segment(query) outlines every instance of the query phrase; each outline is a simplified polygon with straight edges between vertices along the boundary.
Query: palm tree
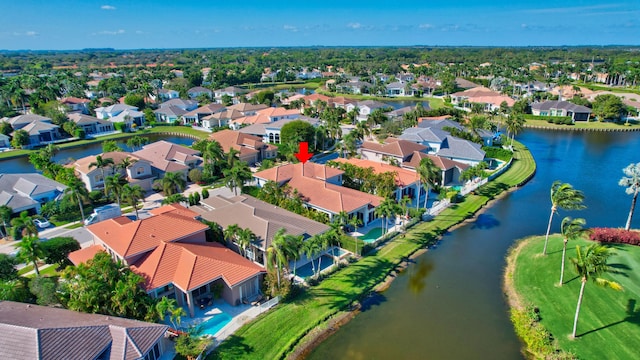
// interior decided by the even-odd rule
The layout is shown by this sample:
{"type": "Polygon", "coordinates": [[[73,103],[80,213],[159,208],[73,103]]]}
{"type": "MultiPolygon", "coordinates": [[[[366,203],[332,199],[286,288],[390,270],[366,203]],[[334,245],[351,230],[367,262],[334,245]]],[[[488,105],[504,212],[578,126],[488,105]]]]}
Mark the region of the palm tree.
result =
{"type": "Polygon", "coordinates": [[[249,228],[239,229],[237,236],[237,239],[238,245],[241,250],[242,255],[246,258],[246,250],[256,238],[256,235],[249,228]]]}
{"type": "Polygon", "coordinates": [[[33,263],[36,276],[40,275],[38,267],[37,261],[44,257],[44,252],[40,245],[40,240],[37,236],[29,235],[25,236],[17,246],[18,249],[17,258],[23,261],[33,263]]]}
{"type": "Polygon", "coordinates": [[[215,164],[220,161],[224,158],[224,151],[220,143],[214,140],[210,140],[212,141],[207,141],[205,146],[203,150],[201,150],[203,158],[204,164],[208,165],[210,178],[214,176],[215,164]]]}
{"type": "Polygon", "coordinates": [[[242,188],[246,182],[252,178],[252,174],[250,169],[246,162],[242,161],[236,161],[231,168],[223,171],[225,178],[225,182],[227,186],[234,189],[234,193],[237,197],[238,193],[237,191],[238,187],[242,188]]]}
{"type": "Polygon", "coordinates": [[[281,227],[276,233],[273,238],[271,245],[267,249],[267,270],[276,270],[278,290],[281,286],[280,274],[286,265],[288,261],[285,250],[286,246],[285,229],[281,227]]]}
{"type": "Polygon", "coordinates": [[[127,158],[123,158],[120,163],[116,164],[115,167],[123,170],[125,173],[126,174],[127,169],[136,162],[138,161],[129,157],[125,157],[127,158]]]}
{"type": "Polygon", "coordinates": [[[286,238],[287,244],[286,248],[288,252],[287,258],[294,261],[293,268],[293,275],[296,276],[297,261],[300,257],[302,249],[304,242],[302,235],[297,236],[291,235],[287,235],[286,238]]]}
{"type": "Polygon", "coordinates": [[[567,210],[580,210],[586,208],[583,204],[584,194],[579,190],[574,189],[572,185],[567,183],[562,183],[557,179],[552,185],[550,190],[551,208],[551,212],[546,233],[543,251],[543,255],[546,255],[546,252],[548,241],[553,216],[558,210],[560,208],[567,210]]]}
{"type": "Polygon", "coordinates": [[[183,191],[186,186],[186,181],[184,176],[182,172],[167,172],[161,180],[162,188],[166,196],[169,196],[179,192],[183,191]]]}
{"type": "Polygon", "coordinates": [[[523,116],[520,114],[512,114],[505,122],[508,136],[511,135],[511,148],[513,151],[513,146],[515,135],[523,129],[525,121],[523,116]]]}
{"type": "Polygon", "coordinates": [[[622,170],[626,176],[621,178],[618,185],[626,187],[625,192],[630,195],[633,195],[632,200],[631,206],[625,227],[626,231],[630,229],[638,194],[640,190],[640,162],[636,164],[631,164],[622,170]]]}
{"type": "Polygon", "coordinates": [[[140,200],[144,199],[144,190],[138,185],[132,185],[126,184],[122,187],[121,196],[123,201],[134,208],[136,215],[136,219],[139,219],[138,209],[137,206],[140,200]]]}
{"type": "Polygon", "coordinates": [[[166,315],[169,314],[170,321],[174,328],[174,330],[178,328],[181,322],[181,317],[187,315],[183,307],[177,305],[177,300],[163,296],[160,301],[156,303],[155,310],[158,316],[161,321],[165,319],[166,315]]]}
{"type": "Polygon", "coordinates": [[[22,211],[19,216],[11,220],[11,225],[20,229],[22,229],[22,235],[26,237],[27,236],[37,236],[38,232],[37,227],[33,221],[33,220],[29,215],[27,211],[22,211]]]}
{"type": "MultiPolygon", "coordinates": [[[[427,209],[428,198],[430,189],[436,186],[441,176],[441,172],[440,168],[436,166],[432,159],[428,158],[422,158],[417,169],[420,180],[424,187],[426,192],[424,204],[424,208],[427,209]]],[[[416,208],[418,208],[419,199],[420,195],[420,191],[418,188],[418,197],[416,201],[416,208]]]]}
{"type": "MultiPolygon", "coordinates": [[[[97,156],[96,157],[96,161],[90,163],[89,165],[89,169],[96,167],[100,169],[102,174],[103,184],[106,180],[106,178],[104,168],[108,166],[113,166],[115,161],[111,158],[104,158],[100,155],[99,155],[97,156]]],[[[107,190],[105,185],[104,193],[105,191],[105,197],[107,194],[107,190]]]]}
{"type": "Polygon", "coordinates": [[[583,228],[586,223],[585,219],[581,218],[572,219],[571,217],[566,217],[562,220],[561,229],[561,233],[563,237],[563,248],[561,266],[561,272],[560,277],[559,286],[563,286],[563,279],[565,264],[566,247],[569,240],[574,240],[582,236],[587,230],[583,228]]]}
{"type": "Polygon", "coordinates": [[[312,267],[312,272],[316,275],[316,269],[314,261],[314,255],[320,251],[321,251],[321,245],[319,241],[318,241],[316,237],[313,237],[308,239],[304,242],[302,246],[302,250],[307,258],[311,261],[312,267]]]}
{"type": "Polygon", "coordinates": [[[83,224],[84,224],[85,216],[83,206],[83,202],[89,198],[89,194],[86,188],[84,183],[78,178],[74,176],[66,183],[67,187],[64,192],[71,195],[74,202],[77,202],[79,207],[83,224]]]}
{"type": "Polygon", "coordinates": [[[232,224],[227,227],[223,232],[224,237],[228,244],[233,242],[234,240],[238,238],[239,233],[242,229],[236,224],[232,224]]]}
{"type": "Polygon", "coordinates": [[[116,174],[109,176],[105,179],[105,188],[107,192],[112,192],[115,198],[119,207],[121,204],[121,198],[124,185],[128,183],[118,172],[116,174]]]}
{"type": "Polygon", "coordinates": [[[397,206],[398,206],[394,200],[387,198],[385,198],[380,204],[379,206],[375,208],[375,212],[378,216],[382,216],[384,221],[384,233],[386,233],[388,224],[387,223],[387,219],[394,216],[397,212],[397,206]]]}
{"type": "Polygon", "coordinates": [[[581,280],[581,286],[574,319],[572,337],[575,339],[580,309],[584,293],[584,289],[589,277],[593,280],[595,284],[603,287],[607,287],[617,291],[624,290],[619,283],[601,278],[600,275],[611,270],[607,263],[608,259],[612,254],[607,247],[597,244],[591,244],[583,250],[580,246],[576,246],[576,258],[570,258],[581,280]]]}

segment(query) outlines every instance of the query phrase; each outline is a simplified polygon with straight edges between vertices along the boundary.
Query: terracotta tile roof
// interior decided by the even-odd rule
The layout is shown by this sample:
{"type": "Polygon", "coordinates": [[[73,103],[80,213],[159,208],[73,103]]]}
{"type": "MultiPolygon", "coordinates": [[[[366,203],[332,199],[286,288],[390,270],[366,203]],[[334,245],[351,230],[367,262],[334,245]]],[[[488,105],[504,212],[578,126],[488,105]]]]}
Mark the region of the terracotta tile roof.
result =
{"type": "Polygon", "coordinates": [[[200,114],[205,114],[210,115],[219,112],[224,111],[225,107],[221,104],[212,103],[205,105],[198,108],[194,110],[188,112],[183,116],[196,116],[200,114]]]}
{"type": "Polygon", "coordinates": [[[243,113],[246,112],[254,112],[268,108],[268,106],[263,104],[240,103],[239,103],[227,107],[228,110],[233,110],[238,111],[243,113]]]}
{"type": "Polygon", "coordinates": [[[123,216],[114,219],[110,219],[87,226],[89,231],[125,259],[135,255],[150,251],[164,242],[172,242],[207,230],[208,226],[188,216],[183,215],[188,209],[163,212],[151,217],[142,220],[132,221],[123,216]]]}
{"type": "Polygon", "coordinates": [[[332,98],[328,96],[317,93],[315,93],[310,95],[304,96],[304,100],[309,103],[314,102],[320,100],[328,103],[332,98]]]}
{"type": "Polygon", "coordinates": [[[220,143],[225,153],[228,153],[231,148],[239,151],[243,154],[254,153],[258,152],[258,150],[266,146],[262,141],[262,138],[237,131],[226,129],[210,134],[209,139],[215,140],[220,143]]]}
{"type": "Polygon", "coordinates": [[[417,172],[384,163],[363,159],[349,158],[351,159],[338,158],[331,161],[342,163],[348,163],[361,168],[372,168],[375,174],[379,174],[387,172],[395,173],[396,185],[405,187],[419,180],[417,172]]]}
{"type": "Polygon", "coordinates": [[[203,244],[187,243],[169,243],[163,242],[149,254],[138,261],[131,267],[133,271],[142,275],[146,280],[145,287],[150,290],[172,283],[184,291],[190,291],[217,279],[222,278],[229,287],[234,286],[265,271],[265,270],[219,243],[207,243],[203,244]]]}
{"type": "Polygon", "coordinates": [[[213,119],[217,120],[230,119],[236,119],[244,117],[244,114],[240,111],[227,108],[227,110],[213,113],[213,114],[203,117],[203,120],[209,120],[213,119]]]}
{"type": "Polygon", "coordinates": [[[261,110],[260,109],[257,113],[260,115],[268,116],[270,118],[276,117],[287,116],[300,115],[300,110],[296,109],[287,109],[283,107],[269,107],[269,108],[261,110]]]}
{"type": "Polygon", "coordinates": [[[382,200],[380,197],[344,187],[328,183],[324,180],[344,173],[341,170],[309,162],[301,163],[284,165],[265,170],[254,174],[255,178],[275,181],[279,183],[287,182],[291,188],[296,189],[303,197],[305,202],[313,206],[327,210],[333,213],[338,213],[342,211],[350,212],[364,206],[378,206],[382,200]]]}
{"type": "Polygon", "coordinates": [[[295,176],[301,176],[319,179],[324,181],[325,180],[345,173],[341,170],[323,165],[310,162],[307,162],[303,165],[302,163],[282,165],[254,173],[254,177],[255,177],[280,183],[289,180],[295,176]]]}
{"type": "Polygon", "coordinates": [[[67,97],[62,99],[59,101],[63,104],[73,104],[88,103],[91,101],[88,99],[83,99],[75,97],[67,97]]]}
{"type": "Polygon", "coordinates": [[[362,145],[362,149],[387,155],[390,155],[405,158],[410,155],[415,151],[422,151],[428,148],[427,147],[413,142],[392,138],[388,138],[385,143],[381,144],[377,142],[365,141],[362,145]]]}
{"type": "Polygon", "coordinates": [[[100,245],[92,245],[92,246],[74,251],[68,254],[69,260],[75,265],[86,262],[94,257],[97,253],[106,250],[100,245]]]}
{"type": "Polygon", "coordinates": [[[451,96],[468,98],[469,102],[484,103],[490,103],[498,107],[504,100],[508,106],[514,106],[515,100],[507,96],[506,96],[482,86],[469,89],[451,94],[451,96]]]}
{"type": "Polygon", "coordinates": [[[409,168],[415,169],[419,166],[420,162],[423,158],[430,158],[434,163],[438,167],[442,170],[445,171],[455,167],[459,168],[461,170],[467,169],[470,165],[434,155],[417,151],[416,150],[408,161],[403,162],[402,166],[409,168]]]}
{"type": "Polygon", "coordinates": [[[450,115],[442,115],[442,116],[424,117],[419,117],[417,120],[419,123],[423,121],[439,120],[443,120],[452,119],[452,116],[450,115]]]}
{"type": "Polygon", "coordinates": [[[170,204],[149,210],[152,215],[159,215],[167,213],[172,213],[187,217],[194,219],[199,215],[195,212],[179,204],[175,203],[176,204],[170,204]]]}

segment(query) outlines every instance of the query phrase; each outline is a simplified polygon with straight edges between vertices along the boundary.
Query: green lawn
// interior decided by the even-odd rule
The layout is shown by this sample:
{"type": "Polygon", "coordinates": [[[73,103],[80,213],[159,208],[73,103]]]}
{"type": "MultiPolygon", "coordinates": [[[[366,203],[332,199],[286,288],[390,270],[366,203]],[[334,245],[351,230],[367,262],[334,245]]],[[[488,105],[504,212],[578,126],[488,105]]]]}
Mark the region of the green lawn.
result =
{"type": "Polygon", "coordinates": [[[602,122],[595,121],[591,122],[579,121],[572,125],[561,125],[550,123],[545,120],[537,120],[527,119],[524,126],[539,127],[544,127],[556,129],[562,129],[566,130],[579,129],[607,130],[628,130],[632,129],[636,130],[640,130],[640,124],[636,123],[628,126],[624,125],[624,123],[602,122]]]}
{"type": "Polygon", "coordinates": [[[590,281],[586,286],[577,331],[578,337],[574,340],[569,339],[572,329],[576,305],[579,293],[580,281],[568,258],[575,256],[575,245],[589,245],[589,240],[581,240],[569,243],[567,254],[567,265],[565,271],[565,285],[558,287],[561,260],[562,242],[560,236],[556,235],[549,238],[548,256],[540,256],[544,242],[544,237],[530,238],[517,255],[513,279],[514,285],[518,294],[525,302],[539,307],[542,325],[549,331],[558,342],[560,348],[576,355],[581,359],[637,359],[640,334],[640,291],[640,247],[627,245],[613,245],[615,255],[611,257],[609,263],[614,265],[623,272],[619,274],[608,274],[604,276],[623,285],[625,291],[619,292],[599,287],[590,281]]]}
{"type": "Polygon", "coordinates": [[[417,224],[404,235],[399,236],[392,240],[380,250],[337,272],[293,300],[279,305],[238,330],[235,334],[222,343],[208,359],[284,359],[308,332],[317,327],[322,327],[329,318],[347,309],[352,304],[364,296],[379,283],[402,261],[419,249],[434,241],[449,228],[470,217],[493,197],[510,187],[521,183],[535,172],[535,163],[531,155],[520,143],[516,143],[515,160],[511,169],[473,195],[468,195],[463,202],[445,210],[431,221],[417,224]]]}

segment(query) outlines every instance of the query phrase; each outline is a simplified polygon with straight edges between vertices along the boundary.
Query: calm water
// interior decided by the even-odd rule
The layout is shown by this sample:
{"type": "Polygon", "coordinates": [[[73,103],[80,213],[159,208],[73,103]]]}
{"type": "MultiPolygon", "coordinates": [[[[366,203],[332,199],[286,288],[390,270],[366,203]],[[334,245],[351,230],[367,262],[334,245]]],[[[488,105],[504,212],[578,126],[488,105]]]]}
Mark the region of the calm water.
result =
{"type": "MultiPolygon", "coordinates": [[[[558,232],[561,217],[568,215],[586,218],[588,226],[624,226],[630,205],[631,199],[617,183],[622,174],[621,169],[631,163],[640,162],[640,133],[587,133],[545,132],[528,130],[518,138],[530,148],[538,164],[537,174],[528,184],[498,202],[475,221],[445,236],[439,246],[419,258],[373,304],[326,341],[311,354],[310,359],[521,359],[519,342],[512,330],[501,288],[501,277],[506,252],[516,238],[545,233],[550,208],[548,188],[555,179],[570,183],[585,192],[588,209],[573,213],[562,212],[554,221],[554,231],[558,232]]],[[[632,227],[640,228],[640,215],[636,214],[632,227]]]]}
{"type": "MultiPolygon", "coordinates": [[[[92,155],[96,155],[102,152],[102,143],[95,143],[84,146],[60,151],[54,158],[55,161],[61,163],[68,163],[73,160],[92,155]]],[[[34,172],[35,170],[33,166],[29,161],[28,157],[22,157],[8,160],[0,160],[0,173],[15,173],[34,172]]],[[[160,140],[164,140],[178,144],[188,146],[192,144],[194,140],[186,137],[170,136],[155,134],[146,136],[153,142],[160,140]]],[[[130,150],[126,145],[126,139],[122,139],[124,140],[118,141],[118,145],[128,151],[130,150]]]]}

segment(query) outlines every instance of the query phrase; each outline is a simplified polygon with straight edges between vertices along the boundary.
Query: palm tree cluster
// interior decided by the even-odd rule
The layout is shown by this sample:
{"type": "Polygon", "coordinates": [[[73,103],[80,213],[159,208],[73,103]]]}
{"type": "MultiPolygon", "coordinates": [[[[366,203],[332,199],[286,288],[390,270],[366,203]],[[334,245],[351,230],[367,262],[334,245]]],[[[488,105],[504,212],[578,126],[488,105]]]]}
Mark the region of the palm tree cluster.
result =
{"type": "Polygon", "coordinates": [[[630,229],[638,195],[640,191],[640,162],[638,163],[629,165],[622,170],[625,176],[620,179],[619,185],[625,187],[625,192],[630,195],[632,195],[632,199],[631,206],[625,226],[625,231],[630,229]]]}
{"type": "Polygon", "coordinates": [[[556,179],[552,185],[550,190],[551,210],[545,237],[545,241],[542,254],[546,255],[547,246],[554,213],[556,215],[559,209],[570,210],[580,210],[585,208],[584,202],[584,195],[582,191],[573,188],[572,184],[562,182],[556,179]]]}

